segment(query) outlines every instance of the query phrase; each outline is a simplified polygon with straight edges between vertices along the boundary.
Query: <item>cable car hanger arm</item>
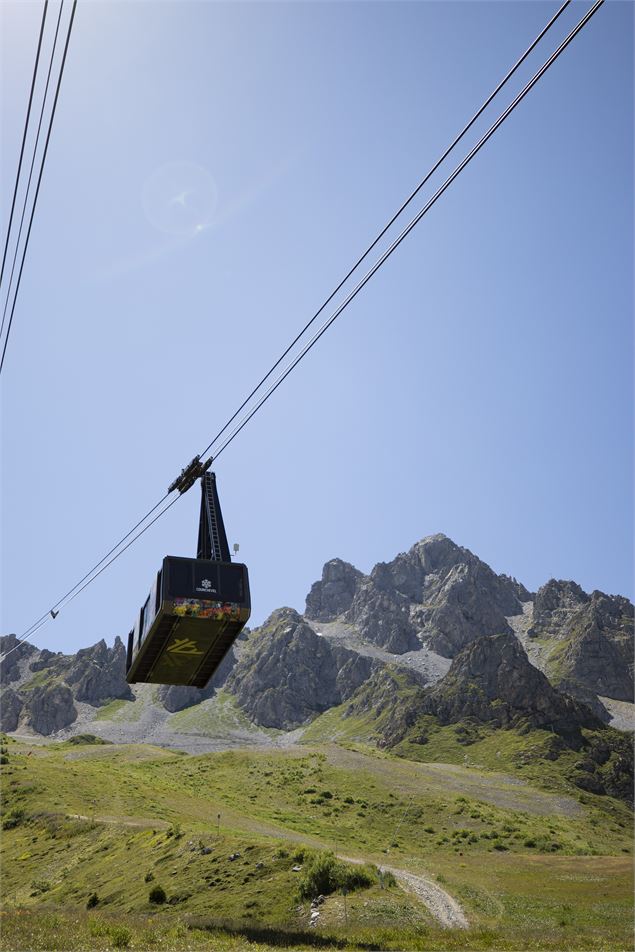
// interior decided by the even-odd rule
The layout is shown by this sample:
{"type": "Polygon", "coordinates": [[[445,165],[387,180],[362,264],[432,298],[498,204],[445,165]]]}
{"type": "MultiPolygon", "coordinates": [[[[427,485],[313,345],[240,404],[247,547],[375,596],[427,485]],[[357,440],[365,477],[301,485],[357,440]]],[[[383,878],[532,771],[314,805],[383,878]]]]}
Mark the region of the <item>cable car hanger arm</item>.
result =
{"type": "Polygon", "coordinates": [[[210,467],[214,458],[211,456],[205,461],[201,463],[200,455],[196,455],[188,465],[182,469],[181,474],[172,482],[168,488],[168,494],[177,489],[181,495],[188,491],[199,477],[203,477],[210,467]]]}

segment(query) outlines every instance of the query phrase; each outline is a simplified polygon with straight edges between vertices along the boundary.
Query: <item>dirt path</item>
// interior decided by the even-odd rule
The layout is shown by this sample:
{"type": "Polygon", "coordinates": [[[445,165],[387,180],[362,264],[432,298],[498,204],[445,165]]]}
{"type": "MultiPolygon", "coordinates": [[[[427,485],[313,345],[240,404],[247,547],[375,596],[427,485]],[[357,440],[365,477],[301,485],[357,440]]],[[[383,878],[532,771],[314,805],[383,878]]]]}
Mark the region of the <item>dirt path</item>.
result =
{"type": "Polygon", "coordinates": [[[410,872],[387,866],[382,866],[381,869],[392,873],[399,884],[407,891],[415,895],[423,903],[444,928],[467,928],[469,923],[459,903],[448,893],[435,883],[428,879],[410,872]]]}
{"type": "MultiPolygon", "coordinates": [[[[378,868],[383,872],[389,872],[394,876],[401,888],[414,895],[423,903],[442,926],[446,928],[467,928],[469,923],[460,905],[452,896],[431,880],[408,871],[381,864],[378,868]]],[[[368,860],[341,854],[337,854],[339,859],[349,863],[358,864],[368,863],[368,860]]]]}
{"type": "Polygon", "coordinates": [[[112,825],[148,829],[164,830],[169,828],[170,824],[165,821],[156,819],[134,818],[100,815],[90,816],[78,814],[67,814],[68,819],[77,819],[92,822],[98,824],[112,825]]]}

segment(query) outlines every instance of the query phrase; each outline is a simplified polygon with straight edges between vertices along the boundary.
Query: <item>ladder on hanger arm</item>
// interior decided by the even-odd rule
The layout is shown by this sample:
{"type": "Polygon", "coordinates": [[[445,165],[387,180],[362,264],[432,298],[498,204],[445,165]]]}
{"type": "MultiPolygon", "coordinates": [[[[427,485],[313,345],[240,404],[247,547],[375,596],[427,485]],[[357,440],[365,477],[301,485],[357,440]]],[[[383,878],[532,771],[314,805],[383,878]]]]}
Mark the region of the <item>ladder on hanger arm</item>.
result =
{"type": "Polygon", "coordinates": [[[226,563],[231,561],[229,549],[216,483],[216,478],[214,472],[206,472],[201,478],[201,502],[197,551],[197,559],[206,559],[226,563]]]}

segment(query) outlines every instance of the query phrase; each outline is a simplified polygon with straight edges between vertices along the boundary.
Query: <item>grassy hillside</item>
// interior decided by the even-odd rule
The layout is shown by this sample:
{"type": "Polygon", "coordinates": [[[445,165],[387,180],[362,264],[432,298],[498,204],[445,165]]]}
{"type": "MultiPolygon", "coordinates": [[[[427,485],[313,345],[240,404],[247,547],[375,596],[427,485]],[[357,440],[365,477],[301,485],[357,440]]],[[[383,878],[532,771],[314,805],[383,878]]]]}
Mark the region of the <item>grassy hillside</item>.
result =
{"type": "Polygon", "coordinates": [[[194,756],[141,745],[61,744],[35,747],[8,740],[2,766],[3,820],[3,947],[7,949],[232,949],[337,947],[411,949],[629,949],[632,911],[631,816],[623,802],[582,792],[568,785],[563,764],[549,762],[539,785],[523,783],[510,746],[522,744],[523,737],[482,738],[469,752],[482,766],[464,766],[465,747],[444,734],[424,747],[444,763],[416,763],[351,743],[348,748],[324,742],[334,721],[330,712],[312,726],[312,746],[277,751],[245,750],[194,756]],[[461,902],[470,926],[468,931],[442,929],[425,904],[376,871],[381,864],[428,877],[461,902]],[[322,863],[332,872],[328,895],[313,926],[307,882],[322,863]],[[166,901],[150,902],[150,892],[160,886],[166,901]],[[338,863],[327,850],[367,866],[338,863]]]}

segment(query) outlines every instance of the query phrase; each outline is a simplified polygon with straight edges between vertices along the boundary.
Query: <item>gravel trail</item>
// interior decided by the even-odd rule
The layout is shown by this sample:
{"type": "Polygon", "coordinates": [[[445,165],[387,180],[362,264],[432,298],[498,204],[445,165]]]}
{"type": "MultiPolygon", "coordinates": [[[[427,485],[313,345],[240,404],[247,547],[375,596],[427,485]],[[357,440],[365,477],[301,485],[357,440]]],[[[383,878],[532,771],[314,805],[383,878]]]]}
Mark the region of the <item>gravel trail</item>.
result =
{"type": "Polygon", "coordinates": [[[387,866],[381,866],[382,871],[392,872],[398,883],[407,891],[413,894],[424,903],[434,917],[446,928],[468,928],[469,924],[461,906],[454,898],[437,884],[430,880],[410,872],[387,866]]]}

